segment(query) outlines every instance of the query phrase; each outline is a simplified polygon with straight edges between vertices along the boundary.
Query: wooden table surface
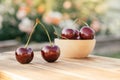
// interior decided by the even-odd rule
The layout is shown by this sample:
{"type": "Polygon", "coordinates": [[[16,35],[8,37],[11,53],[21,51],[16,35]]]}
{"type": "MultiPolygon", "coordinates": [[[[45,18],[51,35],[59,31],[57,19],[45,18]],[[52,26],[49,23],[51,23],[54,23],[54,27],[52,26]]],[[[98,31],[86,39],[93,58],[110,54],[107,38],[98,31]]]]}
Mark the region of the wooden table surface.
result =
{"type": "Polygon", "coordinates": [[[103,57],[95,56],[91,55],[88,57],[84,59],[77,59],[59,58],[57,62],[53,63],[48,63],[42,59],[40,53],[36,52],[33,60],[30,64],[21,64],[16,61],[15,57],[14,52],[6,52],[4,53],[0,53],[0,80],[120,80],[120,59],[116,59],[103,57]]]}

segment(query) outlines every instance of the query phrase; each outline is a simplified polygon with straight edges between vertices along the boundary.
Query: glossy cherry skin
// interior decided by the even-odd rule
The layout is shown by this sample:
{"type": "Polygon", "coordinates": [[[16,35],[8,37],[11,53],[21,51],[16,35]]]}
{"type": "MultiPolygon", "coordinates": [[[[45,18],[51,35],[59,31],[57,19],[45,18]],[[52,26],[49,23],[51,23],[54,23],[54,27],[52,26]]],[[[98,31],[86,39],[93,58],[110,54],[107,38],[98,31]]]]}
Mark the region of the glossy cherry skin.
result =
{"type": "Polygon", "coordinates": [[[94,39],[95,33],[95,31],[91,28],[87,26],[83,26],[80,30],[80,35],[81,39],[87,40],[90,39],[94,39]]]}
{"type": "Polygon", "coordinates": [[[62,31],[61,35],[63,38],[63,39],[67,38],[68,39],[77,39],[77,30],[72,29],[68,28],[64,28],[62,31]]]}
{"type": "Polygon", "coordinates": [[[34,54],[32,49],[30,48],[17,48],[17,50],[15,52],[16,59],[19,63],[23,64],[27,64],[31,62],[33,60],[34,54]]]}
{"type": "Polygon", "coordinates": [[[76,40],[80,40],[80,34],[79,30],[76,30],[75,28],[75,38],[76,40]]]}
{"type": "Polygon", "coordinates": [[[58,46],[54,45],[52,46],[46,46],[41,49],[41,52],[43,59],[47,61],[48,62],[54,62],[59,58],[60,54],[60,48],[58,46]]]}

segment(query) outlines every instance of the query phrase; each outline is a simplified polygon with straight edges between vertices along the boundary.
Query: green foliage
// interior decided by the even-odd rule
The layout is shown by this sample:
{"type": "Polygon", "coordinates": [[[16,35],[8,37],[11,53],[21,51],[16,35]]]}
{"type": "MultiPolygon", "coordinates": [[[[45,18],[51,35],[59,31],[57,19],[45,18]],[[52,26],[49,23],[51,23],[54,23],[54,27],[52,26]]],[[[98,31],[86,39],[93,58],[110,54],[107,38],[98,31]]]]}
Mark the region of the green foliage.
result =
{"type": "Polygon", "coordinates": [[[5,26],[1,29],[0,30],[0,40],[5,40],[14,39],[18,36],[20,36],[24,35],[18,28],[18,27],[13,26],[11,23],[7,22],[3,22],[3,26],[5,26]]]}
{"type": "Polygon", "coordinates": [[[57,35],[62,35],[61,34],[62,28],[61,28],[57,26],[53,26],[53,27],[55,31],[55,33],[56,33],[58,38],[60,38],[60,36],[57,35]]]}
{"type": "MultiPolygon", "coordinates": [[[[42,25],[38,25],[36,28],[36,29],[33,35],[32,40],[39,42],[44,42],[49,41],[46,33],[42,27],[40,26],[42,25]]],[[[47,29],[49,34],[50,34],[51,39],[54,40],[55,36],[54,34],[54,30],[52,26],[50,25],[44,24],[46,28],[47,29]]]]}

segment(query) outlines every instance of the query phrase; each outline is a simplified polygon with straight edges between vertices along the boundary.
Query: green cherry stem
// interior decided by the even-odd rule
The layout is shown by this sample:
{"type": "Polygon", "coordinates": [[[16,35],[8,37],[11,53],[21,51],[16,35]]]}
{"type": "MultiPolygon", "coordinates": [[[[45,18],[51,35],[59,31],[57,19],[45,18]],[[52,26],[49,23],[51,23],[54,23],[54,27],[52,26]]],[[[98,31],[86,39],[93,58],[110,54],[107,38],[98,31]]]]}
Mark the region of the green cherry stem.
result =
{"type": "MultiPolygon", "coordinates": [[[[78,18],[74,20],[76,21],[73,22],[73,25],[78,22],[80,22],[80,19],[78,18]]],[[[89,27],[89,26],[85,21],[81,20],[81,22],[85,24],[85,25],[89,27]]]]}
{"type": "Polygon", "coordinates": [[[75,25],[76,21],[77,23],[79,19],[77,19],[79,18],[75,19],[72,25],[72,26],[75,25]]]}
{"type": "Polygon", "coordinates": [[[53,46],[50,36],[47,30],[43,24],[38,20],[40,19],[37,19],[39,24],[40,24],[45,31],[48,37],[49,41],[51,45],[52,46],[53,46]]]}
{"type": "Polygon", "coordinates": [[[25,44],[24,48],[28,48],[27,47],[29,43],[33,33],[35,29],[38,24],[37,19],[35,24],[36,25],[34,25],[32,30],[30,34],[26,44],[25,44]]]}
{"type": "Polygon", "coordinates": [[[89,27],[89,25],[84,21],[81,22],[83,23],[87,26],[89,27]]]}

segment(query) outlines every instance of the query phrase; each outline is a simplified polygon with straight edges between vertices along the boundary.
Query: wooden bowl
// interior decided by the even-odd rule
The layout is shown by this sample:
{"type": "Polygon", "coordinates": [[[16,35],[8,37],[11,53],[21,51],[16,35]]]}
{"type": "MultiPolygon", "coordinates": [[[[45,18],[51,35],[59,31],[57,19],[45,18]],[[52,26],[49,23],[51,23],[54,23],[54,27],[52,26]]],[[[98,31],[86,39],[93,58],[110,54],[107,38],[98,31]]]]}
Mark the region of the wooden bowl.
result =
{"type": "Polygon", "coordinates": [[[59,46],[60,48],[61,53],[61,57],[74,58],[84,58],[88,56],[93,50],[95,46],[96,42],[96,40],[95,39],[91,40],[73,40],[59,39],[55,39],[55,44],[59,46]]]}

